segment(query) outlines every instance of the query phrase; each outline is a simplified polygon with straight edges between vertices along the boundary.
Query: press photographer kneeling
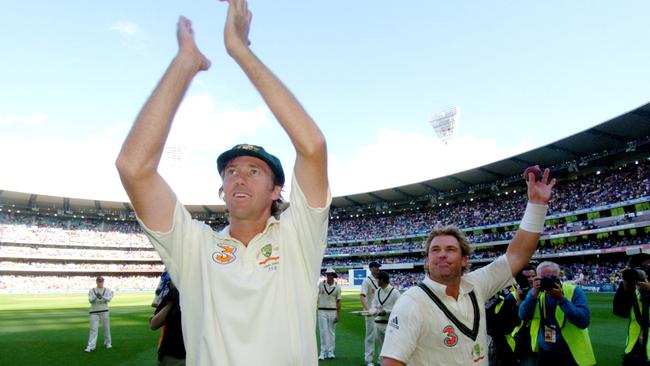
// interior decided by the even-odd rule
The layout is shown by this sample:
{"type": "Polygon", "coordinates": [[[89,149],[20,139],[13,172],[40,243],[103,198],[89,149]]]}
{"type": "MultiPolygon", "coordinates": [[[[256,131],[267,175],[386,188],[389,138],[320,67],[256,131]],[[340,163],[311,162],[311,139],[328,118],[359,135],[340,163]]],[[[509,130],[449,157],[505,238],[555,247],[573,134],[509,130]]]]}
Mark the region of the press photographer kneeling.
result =
{"type": "Polygon", "coordinates": [[[580,287],[569,283],[563,283],[560,279],[561,272],[559,267],[556,263],[546,261],[539,264],[537,268],[537,275],[533,282],[533,286],[519,308],[519,317],[523,320],[530,320],[531,347],[534,352],[538,352],[538,365],[575,365],[584,366],[596,364],[588,329],[590,319],[590,312],[586,297],[580,287]]]}
{"type": "Polygon", "coordinates": [[[627,337],[627,343],[624,351],[623,360],[623,366],[634,365],[650,365],[650,348],[648,344],[648,320],[650,300],[650,282],[646,276],[650,271],[650,254],[640,250],[627,251],[629,256],[628,265],[622,274],[623,279],[615,295],[613,303],[613,314],[623,318],[629,318],[627,337]]]}

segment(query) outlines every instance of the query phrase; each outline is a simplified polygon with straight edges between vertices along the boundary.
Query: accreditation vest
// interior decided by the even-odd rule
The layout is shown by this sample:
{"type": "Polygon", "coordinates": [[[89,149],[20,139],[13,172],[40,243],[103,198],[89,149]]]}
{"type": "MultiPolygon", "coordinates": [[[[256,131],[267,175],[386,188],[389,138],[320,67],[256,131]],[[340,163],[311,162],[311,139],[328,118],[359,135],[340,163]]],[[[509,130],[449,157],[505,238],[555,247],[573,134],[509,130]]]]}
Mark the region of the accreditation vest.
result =
{"type": "MultiPolygon", "coordinates": [[[[568,346],[573,357],[579,366],[588,366],[596,364],[595,358],[590,339],[588,329],[581,329],[571,323],[565,320],[565,315],[559,306],[556,306],[555,315],[555,319],[561,333],[568,346]]],[[[533,352],[538,352],[538,333],[540,329],[541,318],[540,311],[540,306],[536,306],[530,329],[531,341],[531,345],[533,352]]],[[[571,301],[575,291],[575,285],[565,283],[561,285],[564,297],[571,301]]],[[[538,304],[545,304],[545,293],[541,292],[538,296],[538,304]]]]}
{"type": "MultiPolygon", "coordinates": [[[[636,318],[634,307],[631,307],[631,312],[629,324],[628,329],[628,334],[626,343],[625,354],[627,354],[631,352],[638,340],[642,329],[639,322],[636,318]]],[[[641,300],[641,296],[638,290],[635,290],[636,298],[637,304],[638,302],[639,309],[643,309],[641,300]]],[[[646,347],[646,357],[650,360],[650,342],[647,342],[646,347]]]]}
{"type": "MultiPolygon", "coordinates": [[[[520,320],[519,325],[517,325],[511,333],[512,334],[506,335],[506,340],[512,351],[514,352],[516,348],[516,344],[515,337],[519,332],[523,326],[525,322],[520,320]]],[[[519,295],[517,294],[516,287],[512,286],[511,289],[511,293],[515,298],[517,302],[518,303],[519,303],[524,300],[519,298],[519,295]]]]}

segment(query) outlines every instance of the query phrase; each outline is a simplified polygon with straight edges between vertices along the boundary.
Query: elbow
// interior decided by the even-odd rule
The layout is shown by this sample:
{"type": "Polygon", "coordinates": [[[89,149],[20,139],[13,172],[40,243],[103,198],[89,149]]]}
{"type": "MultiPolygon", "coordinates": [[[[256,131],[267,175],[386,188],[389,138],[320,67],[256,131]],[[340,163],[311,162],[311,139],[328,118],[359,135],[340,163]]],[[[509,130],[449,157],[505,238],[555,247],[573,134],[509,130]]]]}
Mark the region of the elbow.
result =
{"type": "Polygon", "coordinates": [[[138,162],[126,156],[122,151],[115,161],[115,166],[117,170],[122,181],[125,182],[137,181],[155,173],[156,171],[155,167],[151,166],[148,164],[142,162],[138,162]]]}
{"type": "Polygon", "coordinates": [[[320,132],[310,138],[309,142],[300,146],[298,150],[301,155],[308,158],[313,159],[323,159],[326,157],[327,151],[326,141],[324,135],[319,131],[320,132]]]}

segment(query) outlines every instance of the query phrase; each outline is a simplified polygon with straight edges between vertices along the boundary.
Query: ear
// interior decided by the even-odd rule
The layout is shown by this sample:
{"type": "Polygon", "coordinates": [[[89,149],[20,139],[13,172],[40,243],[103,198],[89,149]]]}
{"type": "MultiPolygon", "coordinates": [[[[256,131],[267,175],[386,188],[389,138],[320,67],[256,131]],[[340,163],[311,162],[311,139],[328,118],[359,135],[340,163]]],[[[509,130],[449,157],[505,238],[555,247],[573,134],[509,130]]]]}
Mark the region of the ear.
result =
{"type": "Polygon", "coordinates": [[[273,187],[272,196],[272,200],[275,201],[279,199],[281,195],[282,191],[282,186],[276,185],[273,187]]]}
{"type": "Polygon", "coordinates": [[[462,267],[466,267],[468,263],[469,257],[467,256],[463,256],[462,259],[462,267]]]}

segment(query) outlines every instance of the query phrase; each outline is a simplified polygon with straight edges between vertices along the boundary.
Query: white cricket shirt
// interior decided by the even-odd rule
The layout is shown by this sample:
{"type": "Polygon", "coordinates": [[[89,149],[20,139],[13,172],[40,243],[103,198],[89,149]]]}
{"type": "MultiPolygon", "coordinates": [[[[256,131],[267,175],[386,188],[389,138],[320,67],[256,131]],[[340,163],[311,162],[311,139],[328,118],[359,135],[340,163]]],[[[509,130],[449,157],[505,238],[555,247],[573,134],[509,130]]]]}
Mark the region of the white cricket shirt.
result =
{"type": "Polygon", "coordinates": [[[360,294],[365,295],[366,299],[366,303],[369,309],[372,305],[372,302],[375,296],[377,289],[379,289],[378,283],[376,278],[374,278],[371,274],[366,277],[362,283],[361,287],[360,294]]]}
{"type": "Polygon", "coordinates": [[[374,320],[381,323],[387,321],[390,314],[400,296],[400,293],[398,289],[394,288],[389,284],[385,289],[379,288],[376,293],[375,297],[372,303],[371,308],[379,309],[383,309],[387,314],[387,315],[376,316],[374,320]]]}
{"type": "Polygon", "coordinates": [[[327,284],[326,280],[320,283],[318,287],[318,310],[331,310],[336,311],[337,306],[336,301],[341,299],[341,289],[335,281],[331,286],[327,284]]]}
{"type": "Polygon", "coordinates": [[[229,227],[218,233],[203,223],[192,219],[188,211],[178,201],[175,210],[172,230],[165,233],[151,231],[143,225],[145,232],[160,255],[180,293],[180,303],[182,310],[182,325],[187,355],[187,365],[229,366],[270,365],[274,366],[301,365],[317,365],[317,350],[315,334],[316,318],[316,297],[309,295],[315,293],[326,243],[329,204],[331,200],[330,191],[324,208],[310,208],[294,176],[290,196],[290,207],[282,213],[280,219],[270,218],[264,231],[253,238],[247,247],[229,235],[229,227]]]}
{"type": "Polygon", "coordinates": [[[478,335],[475,341],[461,332],[423,290],[416,286],[412,287],[400,296],[390,316],[381,356],[398,360],[412,366],[480,365],[488,366],[486,334],[485,301],[502,289],[512,283],[513,279],[507,258],[503,255],[487,266],[462,276],[458,300],[446,294],[446,286],[433,281],[428,276],[422,281],[466,327],[472,328],[474,320],[474,310],[469,294],[473,289],[476,296],[480,317],[478,335]]]}

